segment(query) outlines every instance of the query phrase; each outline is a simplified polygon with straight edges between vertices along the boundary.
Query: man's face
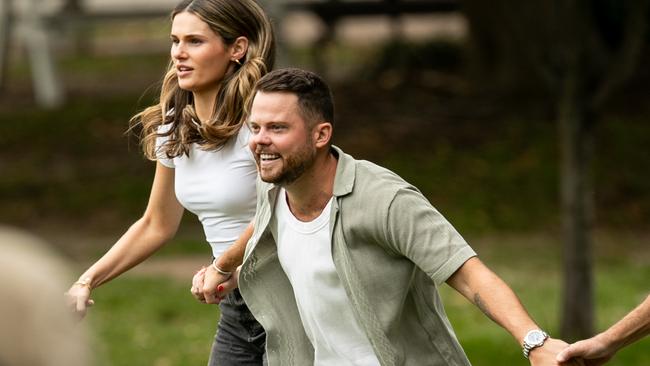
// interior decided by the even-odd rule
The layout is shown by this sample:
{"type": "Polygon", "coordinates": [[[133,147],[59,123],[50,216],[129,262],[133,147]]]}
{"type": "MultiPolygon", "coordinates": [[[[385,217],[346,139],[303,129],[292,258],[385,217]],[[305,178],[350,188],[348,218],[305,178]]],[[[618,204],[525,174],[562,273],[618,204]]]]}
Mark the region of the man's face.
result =
{"type": "Polygon", "coordinates": [[[298,99],[295,94],[284,92],[258,92],[254,98],[249,119],[249,124],[252,134],[249,146],[255,157],[261,179],[266,182],[285,186],[291,184],[313,165],[316,154],[316,148],[311,130],[299,112],[298,99]]]}

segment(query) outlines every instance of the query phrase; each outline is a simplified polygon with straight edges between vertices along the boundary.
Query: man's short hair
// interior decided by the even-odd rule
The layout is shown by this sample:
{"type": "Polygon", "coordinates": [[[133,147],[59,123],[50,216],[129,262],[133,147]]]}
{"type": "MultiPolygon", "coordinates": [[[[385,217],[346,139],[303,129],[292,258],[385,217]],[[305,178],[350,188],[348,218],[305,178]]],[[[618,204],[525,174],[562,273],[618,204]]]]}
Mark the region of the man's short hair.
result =
{"type": "Polygon", "coordinates": [[[328,86],[322,78],[316,74],[312,72],[296,68],[285,68],[273,71],[267,74],[259,80],[256,86],[256,91],[265,92],[285,92],[295,94],[298,98],[298,104],[301,115],[308,124],[312,124],[320,122],[328,122],[334,125],[334,106],[332,94],[328,86]]]}

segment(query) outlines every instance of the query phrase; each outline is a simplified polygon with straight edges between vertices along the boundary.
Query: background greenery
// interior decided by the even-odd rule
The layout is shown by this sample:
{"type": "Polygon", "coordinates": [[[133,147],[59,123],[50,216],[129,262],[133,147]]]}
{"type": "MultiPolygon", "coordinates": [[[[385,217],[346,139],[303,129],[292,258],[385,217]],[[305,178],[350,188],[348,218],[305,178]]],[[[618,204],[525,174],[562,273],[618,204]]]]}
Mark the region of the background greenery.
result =
{"type": "MultiPolygon", "coordinates": [[[[337,105],[336,143],[357,157],[368,159],[391,168],[420,189],[470,241],[484,261],[513,287],[538,323],[552,334],[556,333],[561,279],[558,216],[558,149],[551,109],[546,100],[535,94],[502,95],[483,92],[470,86],[461,74],[463,54],[458,47],[434,40],[431,44],[394,44],[373,48],[329,48],[330,66],[357,77],[331,78],[337,105]]],[[[75,54],[60,59],[64,78],[69,81],[69,103],[54,112],[33,107],[26,65],[18,63],[12,66],[9,90],[0,101],[0,221],[40,232],[75,261],[84,264],[97,258],[145,208],[154,165],[143,160],[136,140],[125,134],[130,116],[155,100],[155,81],[161,76],[167,61],[165,54],[103,56],[75,54]]],[[[650,133],[646,83],[638,79],[608,104],[597,134],[595,170],[597,311],[598,329],[604,328],[633,308],[647,294],[650,275],[650,237],[646,223],[650,214],[650,181],[645,173],[650,166],[650,133]]],[[[102,287],[94,296],[98,303],[87,318],[95,333],[96,353],[99,365],[198,365],[206,362],[218,315],[217,308],[196,303],[189,294],[189,277],[172,276],[171,270],[155,274],[130,274],[102,287]]],[[[473,365],[527,365],[516,342],[452,290],[442,288],[448,314],[473,365]]],[[[181,258],[198,254],[210,256],[195,218],[187,216],[181,236],[153,258],[181,258]]],[[[648,339],[622,351],[611,365],[649,365],[648,339]]],[[[305,49],[286,50],[301,62],[309,62],[305,49]]]]}

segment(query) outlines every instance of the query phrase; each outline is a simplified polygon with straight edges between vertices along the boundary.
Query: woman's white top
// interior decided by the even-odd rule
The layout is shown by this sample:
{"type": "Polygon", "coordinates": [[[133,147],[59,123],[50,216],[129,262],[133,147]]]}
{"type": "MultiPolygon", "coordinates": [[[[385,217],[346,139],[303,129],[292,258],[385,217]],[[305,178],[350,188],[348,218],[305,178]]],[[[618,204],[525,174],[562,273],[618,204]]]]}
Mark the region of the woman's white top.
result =
{"type": "Polygon", "coordinates": [[[270,224],[272,234],[276,240],[279,261],[293,288],[299,313],[304,329],[314,348],[314,366],[379,366],[379,362],[366,335],[354,316],[351,303],[341,283],[332,258],[329,220],[332,203],[331,199],[320,215],[311,222],[301,222],[293,215],[287,203],[285,190],[281,189],[276,202],[275,211],[270,224]]]}
{"type": "MultiPolygon", "coordinates": [[[[165,166],[175,169],[175,191],[178,201],[188,210],[197,215],[203,227],[207,241],[211,246],[214,257],[218,257],[237,239],[254,217],[256,206],[256,186],[257,170],[253,155],[248,146],[250,131],[243,125],[238,134],[234,136],[219,150],[209,151],[204,150],[197,144],[191,144],[189,156],[182,155],[169,160],[159,149],[168,137],[159,137],[157,141],[158,161],[165,166]]],[[[172,125],[162,125],[159,131],[163,131],[172,125]]]]}

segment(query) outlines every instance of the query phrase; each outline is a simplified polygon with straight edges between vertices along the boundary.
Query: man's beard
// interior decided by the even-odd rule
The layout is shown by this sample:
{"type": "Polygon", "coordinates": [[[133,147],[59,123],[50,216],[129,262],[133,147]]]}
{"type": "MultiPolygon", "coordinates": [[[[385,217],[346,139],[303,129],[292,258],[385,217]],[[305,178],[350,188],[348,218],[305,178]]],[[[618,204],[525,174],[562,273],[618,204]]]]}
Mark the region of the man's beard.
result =
{"type": "Polygon", "coordinates": [[[290,156],[283,156],[284,164],[281,171],[271,176],[263,176],[260,171],[260,177],[264,182],[271,183],[281,186],[286,186],[296,181],[300,177],[310,168],[313,166],[316,158],[316,150],[307,145],[306,147],[290,156]]]}

